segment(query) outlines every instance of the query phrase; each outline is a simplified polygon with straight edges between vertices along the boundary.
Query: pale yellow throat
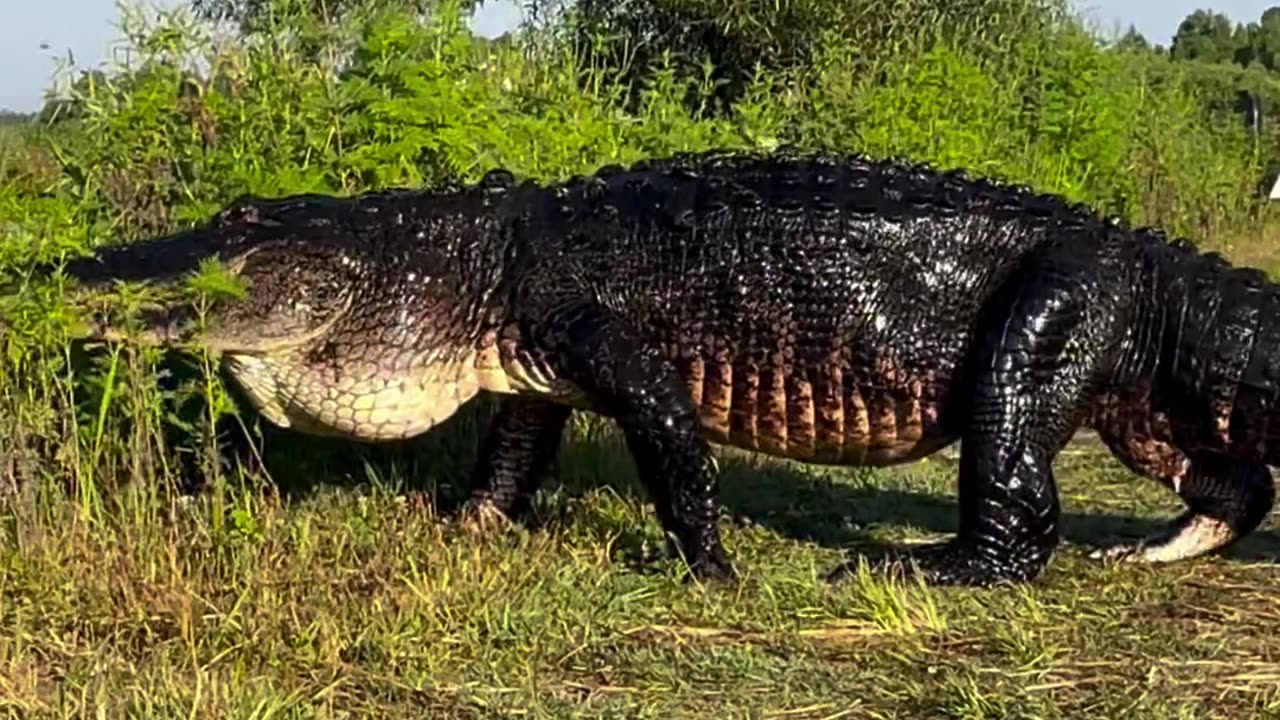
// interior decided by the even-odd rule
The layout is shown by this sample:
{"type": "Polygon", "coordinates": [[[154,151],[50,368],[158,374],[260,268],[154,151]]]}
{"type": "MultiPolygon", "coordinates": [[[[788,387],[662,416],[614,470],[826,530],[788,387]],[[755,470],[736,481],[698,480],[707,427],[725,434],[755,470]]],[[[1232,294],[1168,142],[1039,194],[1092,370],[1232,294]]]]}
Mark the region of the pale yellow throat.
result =
{"type": "Polygon", "coordinates": [[[431,358],[425,357],[409,372],[381,372],[375,367],[339,369],[308,364],[298,352],[258,355],[226,353],[223,361],[255,407],[272,424],[306,433],[367,441],[396,440],[416,436],[447,420],[462,406],[481,391],[538,396],[586,409],[590,404],[584,393],[573,384],[555,377],[548,367],[520,362],[513,356],[502,357],[495,346],[478,351],[431,358]]]}

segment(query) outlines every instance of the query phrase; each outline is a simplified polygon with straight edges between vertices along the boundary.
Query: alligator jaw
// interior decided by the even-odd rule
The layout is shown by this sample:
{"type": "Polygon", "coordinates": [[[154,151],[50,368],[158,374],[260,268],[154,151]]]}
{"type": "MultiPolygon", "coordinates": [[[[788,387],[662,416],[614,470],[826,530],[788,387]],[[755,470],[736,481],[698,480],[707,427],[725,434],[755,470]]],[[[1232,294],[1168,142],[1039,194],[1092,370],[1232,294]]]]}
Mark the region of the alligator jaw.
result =
{"type": "Polygon", "coordinates": [[[79,331],[74,333],[75,338],[82,340],[127,344],[144,347],[172,347],[188,344],[192,339],[191,326],[187,309],[182,307],[174,308],[151,307],[142,310],[138,327],[127,329],[100,316],[95,316],[80,326],[79,331]]]}
{"type": "Polygon", "coordinates": [[[172,284],[199,270],[201,263],[207,259],[225,256],[230,245],[225,238],[203,229],[191,229],[164,236],[133,243],[98,248],[93,255],[68,260],[62,267],[62,273],[85,290],[103,290],[120,281],[172,284]]]}

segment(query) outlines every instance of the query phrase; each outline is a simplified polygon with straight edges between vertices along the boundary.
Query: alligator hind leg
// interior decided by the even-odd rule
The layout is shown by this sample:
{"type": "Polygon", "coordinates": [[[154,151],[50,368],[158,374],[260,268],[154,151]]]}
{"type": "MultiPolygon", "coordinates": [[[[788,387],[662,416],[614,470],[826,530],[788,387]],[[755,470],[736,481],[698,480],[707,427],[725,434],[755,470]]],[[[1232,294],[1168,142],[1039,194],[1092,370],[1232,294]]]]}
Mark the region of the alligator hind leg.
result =
{"type": "Polygon", "coordinates": [[[1174,562],[1222,550],[1257,528],[1271,511],[1275,495],[1273,479],[1267,466],[1237,461],[1215,455],[1194,458],[1180,476],[1162,479],[1176,491],[1187,505],[1187,510],[1159,534],[1135,542],[1114,544],[1094,551],[1091,556],[1096,559],[1154,563],[1174,562]]]}
{"type": "Polygon", "coordinates": [[[466,509],[478,515],[482,525],[501,516],[521,521],[531,509],[533,495],[549,469],[558,451],[563,430],[571,413],[568,406],[541,399],[512,396],[503,398],[482,445],[472,478],[473,488],[466,509]]]}
{"type": "MultiPolygon", "coordinates": [[[[959,524],[956,536],[944,543],[893,552],[917,566],[925,582],[983,586],[1031,581],[1046,567],[1059,541],[1059,503],[1051,463],[1075,431],[1086,398],[1106,370],[1114,346],[1115,324],[1123,315],[1112,307],[1109,294],[1096,290],[1101,263],[1089,255],[1089,238],[1081,238],[1074,248],[1045,258],[1006,286],[985,320],[970,363],[959,471],[959,524]]],[[[842,576],[850,565],[836,572],[842,576]]]]}

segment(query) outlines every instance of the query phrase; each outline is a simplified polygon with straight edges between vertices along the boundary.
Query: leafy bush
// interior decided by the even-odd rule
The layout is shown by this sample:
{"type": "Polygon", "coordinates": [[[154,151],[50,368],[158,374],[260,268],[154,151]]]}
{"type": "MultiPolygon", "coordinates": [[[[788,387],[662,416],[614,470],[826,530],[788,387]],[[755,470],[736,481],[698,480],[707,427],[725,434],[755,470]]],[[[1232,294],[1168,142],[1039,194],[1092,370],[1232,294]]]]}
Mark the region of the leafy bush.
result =
{"type": "MultiPolygon", "coordinates": [[[[794,0],[784,3],[749,0],[584,0],[576,5],[568,26],[576,51],[586,67],[607,71],[605,79],[631,91],[646,84],[658,66],[668,62],[682,78],[708,76],[714,89],[710,97],[690,96],[693,105],[709,102],[719,112],[742,96],[756,72],[785,77],[811,67],[815,59],[835,44],[847,50],[848,70],[864,73],[888,57],[904,57],[944,39],[985,57],[998,57],[1016,50],[1028,38],[1050,34],[1066,14],[1066,5],[1058,0],[794,0]]],[[[545,1],[531,3],[536,11],[552,4],[545,1]]]]}

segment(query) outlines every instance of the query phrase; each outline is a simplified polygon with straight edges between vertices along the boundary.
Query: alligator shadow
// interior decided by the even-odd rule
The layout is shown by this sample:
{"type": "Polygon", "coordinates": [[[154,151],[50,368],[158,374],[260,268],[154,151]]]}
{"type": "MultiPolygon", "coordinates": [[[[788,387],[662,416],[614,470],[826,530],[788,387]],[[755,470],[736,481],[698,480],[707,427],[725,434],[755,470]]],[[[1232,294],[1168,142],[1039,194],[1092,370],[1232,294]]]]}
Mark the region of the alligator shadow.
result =
{"type": "MultiPolygon", "coordinates": [[[[761,463],[742,462],[725,468],[721,488],[722,503],[737,521],[754,524],[792,539],[834,549],[865,549],[873,552],[884,547],[884,531],[910,530],[947,536],[956,531],[958,518],[954,479],[941,494],[897,486],[892,475],[915,472],[910,466],[887,472],[857,472],[854,479],[831,480],[820,470],[765,466],[761,463]]],[[[1134,540],[1160,533],[1182,508],[1172,494],[1168,514],[1153,516],[1104,511],[1064,508],[1061,515],[1061,533],[1064,544],[1090,548],[1123,540],[1134,540]]],[[[1227,558],[1280,561],[1280,533],[1272,526],[1255,531],[1223,553],[1227,558]]],[[[929,474],[955,477],[957,462],[932,458],[929,474]]],[[[1155,482],[1132,475],[1133,483],[1155,482]]]]}
{"type": "MultiPolygon", "coordinates": [[[[827,469],[793,463],[770,462],[749,454],[735,453],[721,461],[720,501],[735,523],[759,526],[786,538],[840,550],[881,545],[884,532],[905,529],[941,534],[954,533],[958,519],[953,479],[940,486],[939,477],[954,478],[955,462],[937,454],[931,461],[936,493],[899,486],[892,475],[916,472],[912,467],[886,472],[841,469],[837,480],[827,469]]],[[[433,431],[406,441],[370,444],[315,437],[275,427],[261,419],[251,420],[252,432],[237,421],[224,438],[223,448],[236,462],[266,471],[282,494],[300,500],[325,487],[354,487],[379,482],[397,492],[422,496],[435,511],[446,517],[456,512],[470,491],[470,474],[495,403],[487,398],[478,398],[433,431]]],[[[542,489],[576,497],[606,486],[625,499],[648,505],[647,495],[636,477],[630,454],[611,423],[585,434],[567,433],[559,455],[556,478],[542,489]]],[[[1061,526],[1064,543],[1089,547],[1128,538],[1134,539],[1159,533],[1179,509],[1173,499],[1168,517],[1064,509],[1061,526]]],[[[1224,553],[1231,558],[1280,559],[1280,533],[1270,526],[1253,533],[1224,553]]],[[[553,526],[569,522],[565,502],[531,521],[532,526],[553,526]]],[[[641,544],[633,528],[617,527],[621,544],[641,544]]],[[[1134,483],[1154,482],[1133,475],[1134,483]]]]}
{"type": "MultiPolygon", "coordinates": [[[[911,467],[894,471],[840,470],[838,480],[823,468],[745,457],[722,460],[721,503],[735,523],[763,528],[784,537],[837,550],[868,550],[883,546],[884,534],[906,529],[927,533],[954,534],[957,517],[954,479],[932,492],[902,486],[892,474],[915,472],[911,467]]],[[[407,442],[362,446],[357,443],[328,442],[276,430],[276,483],[291,495],[310,495],[322,479],[325,485],[366,482],[373,477],[394,478],[403,492],[425,494],[436,511],[446,516],[457,510],[470,488],[470,473],[492,406],[480,403],[469,406],[437,431],[407,442]],[[304,456],[311,460],[311,469],[296,460],[304,456]]],[[[618,495],[649,509],[648,497],[637,479],[630,455],[617,435],[606,430],[582,437],[571,434],[562,447],[557,477],[543,489],[573,498],[606,486],[618,495]]],[[[1145,537],[1160,532],[1179,510],[1172,499],[1169,515],[1155,518],[1115,512],[1065,509],[1062,513],[1062,540],[1088,549],[1098,544],[1145,537]]],[[[1280,534],[1273,528],[1260,529],[1223,553],[1235,560],[1280,560],[1280,534]]],[[[559,502],[531,522],[532,527],[551,527],[571,522],[567,503],[559,502]]],[[[623,552],[632,544],[644,544],[635,528],[606,528],[618,534],[623,552]]],[[[954,477],[956,462],[939,458],[931,461],[933,478],[954,477]]],[[[1153,481],[1133,476],[1134,484],[1153,481]]]]}

